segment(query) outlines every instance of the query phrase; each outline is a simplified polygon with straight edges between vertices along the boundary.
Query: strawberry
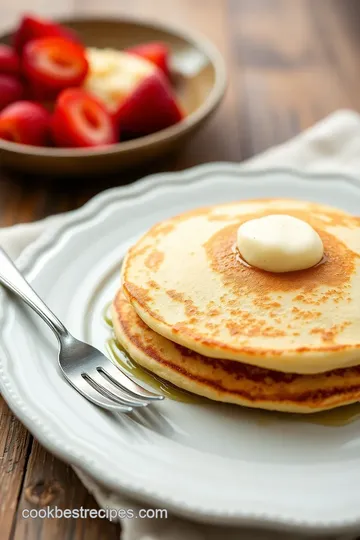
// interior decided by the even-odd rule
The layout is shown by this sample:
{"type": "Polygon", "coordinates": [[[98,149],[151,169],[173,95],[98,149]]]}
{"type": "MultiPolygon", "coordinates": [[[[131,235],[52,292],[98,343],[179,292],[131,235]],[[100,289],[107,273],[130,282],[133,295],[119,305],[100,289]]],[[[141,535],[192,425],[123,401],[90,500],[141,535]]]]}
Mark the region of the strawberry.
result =
{"type": "Polygon", "coordinates": [[[87,147],[109,145],[117,142],[117,135],[114,121],[104,105],[96,98],[82,89],[78,88],[64,90],[58,97],[52,119],[51,126],[53,139],[56,145],[62,147],[87,147]]]}
{"type": "Polygon", "coordinates": [[[169,50],[167,46],[162,42],[149,42],[126,49],[126,52],[134,54],[143,58],[151,62],[157,66],[168,78],[170,74],[169,67],[169,50]]]}
{"type": "Polygon", "coordinates": [[[21,20],[20,24],[13,36],[13,43],[14,47],[19,54],[21,54],[24,47],[29,41],[36,39],[47,37],[62,37],[68,40],[80,43],[79,39],[74,32],[69,29],[51,21],[29,15],[25,15],[21,20]]]}
{"type": "Polygon", "coordinates": [[[17,78],[12,75],[0,74],[0,111],[5,107],[10,104],[21,99],[23,95],[24,89],[22,83],[17,78]]]}
{"type": "Polygon", "coordinates": [[[37,146],[43,146],[48,143],[49,135],[50,115],[41,105],[28,101],[19,101],[6,107],[0,114],[0,138],[13,142],[37,146]]]}
{"type": "Polygon", "coordinates": [[[119,123],[121,130],[132,136],[137,136],[146,135],[168,127],[178,122],[183,119],[184,115],[168,82],[162,73],[157,69],[153,74],[143,79],[134,90],[133,92],[128,95],[120,105],[116,113],[116,117],[119,123]]]}
{"type": "Polygon", "coordinates": [[[183,118],[183,114],[168,80],[156,66],[147,60],[126,52],[111,50],[97,50],[89,49],[87,53],[90,67],[88,76],[85,82],[86,88],[104,102],[119,124],[122,133],[129,137],[146,135],[170,126],[183,118]]]}
{"type": "Polygon", "coordinates": [[[0,73],[4,73],[14,75],[18,75],[20,71],[20,60],[18,55],[15,50],[11,47],[4,44],[0,44],[0,73]]]}
{"type": "Polygon", "coordinates": [[[56,37],[39,39],[29,42],[25,47],[23,53],[23,69],[32,89],[34,95],[40,99],[50,99],[54,97],[62,90],[66,88],[81,85],[87,75],[88,69],[88,64],[83,47],[65,39],[56,37]]]}

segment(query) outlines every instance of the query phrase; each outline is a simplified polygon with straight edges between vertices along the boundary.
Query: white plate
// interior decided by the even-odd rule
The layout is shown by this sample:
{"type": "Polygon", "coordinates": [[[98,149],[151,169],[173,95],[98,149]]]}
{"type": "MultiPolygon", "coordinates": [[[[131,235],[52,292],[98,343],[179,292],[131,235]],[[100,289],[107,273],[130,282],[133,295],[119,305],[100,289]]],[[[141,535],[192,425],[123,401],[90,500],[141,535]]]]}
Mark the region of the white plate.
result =
{"type": "MultiPolygon", "coordinates": [[[[66,461],[81,468],[109,487],[155,505],[195,519],[220,523],[283,527],[320,532],[356,529],[360,524],[360,422],[336,428],[296,422],[290,419],[262,423],[261,413],[234,406],[215,404],[204,405],[184,404],[168,400],[136,415],[117,418],[94,407],[73,390],[60,375],[56,359],[56,343],[47,328],[20,303],[11,302],[5,294],[0,294],[0,323],[2,330],[0,349],[0,384],[3,395],[15,413],[43,445],[66,461]]],[[[239,199],[279,196],[292,197],[328,203],[355,213],[360,209],[360,184],[350,178],[339,177],[303,176],[290,171],[244,172],[235,164],[212,164],[177,173],[160,174],[127,187],[114,189],[99,196],[73,215],[70,222],[28,248],[19,261],[19,266],[43,298],[76,335],[103,349],[107,331],[102,325],[101,310],[117,289],[121,257],[134,239],[156,221],[193,207],[239,199]]]]}

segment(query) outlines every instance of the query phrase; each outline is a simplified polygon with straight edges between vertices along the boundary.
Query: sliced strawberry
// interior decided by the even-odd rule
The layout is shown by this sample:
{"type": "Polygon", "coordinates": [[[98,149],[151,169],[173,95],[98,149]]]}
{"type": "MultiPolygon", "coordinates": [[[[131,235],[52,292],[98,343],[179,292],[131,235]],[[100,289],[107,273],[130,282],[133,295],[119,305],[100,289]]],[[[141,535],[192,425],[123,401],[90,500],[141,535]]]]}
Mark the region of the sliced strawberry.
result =
{"type": "Polygon", "coordinates": [[[134,54],[143,58],[151,62],[157,66],[168,78],[169,76],[169,50],[165,43],[161,42],[150,42],[148,43],[142,44],[126,49],[126,52],[134,54]]]}
{"type": "Polygon", "coordinates": [[[129,137],[146,135],[167,127],[179,121],[184,117],[168,80],[160,70],[150,62],[135,55],[122,51],[108,50],[104,51],[91,49],[87,51],[90,67],[89,74],[85,82],[86,88],[104,102],[110,111],[118,121],[123,135],[129,137]]]}
{"type": "Polygon", "coordinates": [[[0,138],[13,142],[37,146],[42,146],[47,145],[49,138],[50,115],[41,105],[28,101],[18,101],[5,108],[0,114],[0,138]]]}
{"type": "Polygon", "coordinates": [[[11,47],[4,44],[0,44],[0,73],[2,73],[14,75],[18,75],[20,71],[20,60],[18,55],[15,50],[11,47]]]}
{"type": "Polygon", "coordinates": [[[178,122],[183,119],[184,115],[168,82],[162,73],[158,69],[155,72],[141,81],[131,94],[128,95],[121,104],[116,114],[121,130],[130,135],[135,136],[146,135],[168,127],[178,122]]]}
{"type": "Polygon", "coordinates": [[[88,69],[88,64],[83,47],[62,38],[42,38],[28,43],[25,47],[23,53],[23,69],[26,76],[35,95],[39,93],[41,99],[49,99],[56,96],[60,91],[66,88],[81,85],[87,75],[88,69]]]}
{"type": "Polygon", "coordinates": [[[12,103],[21,99],[23,95],[24,89],[23,85],[17,78],[12,75],[0,74],[0,111],[8,105],[12,103]]]}
{"type": "Polygon", "coordinates": [[[32,16],[33,15],[25,15],[22,19],[19,26],[13,36],[13,44],[17,52],[20,54],[27,43],[32,40],[47,37],[61,37],[77,43],[81,43],[75,32],[61,25],[48,20],[32,16]]]}
{"type": "Polygon", "coordinates": [[[117,135],[114,121],[104,105],[96,98],[82,89],[75,88],[64,90],[59,96],[55,108],[52,120],[52,135],[56,145],[62,147],[87,147],[108,145],[117,142],[117,135]]]}

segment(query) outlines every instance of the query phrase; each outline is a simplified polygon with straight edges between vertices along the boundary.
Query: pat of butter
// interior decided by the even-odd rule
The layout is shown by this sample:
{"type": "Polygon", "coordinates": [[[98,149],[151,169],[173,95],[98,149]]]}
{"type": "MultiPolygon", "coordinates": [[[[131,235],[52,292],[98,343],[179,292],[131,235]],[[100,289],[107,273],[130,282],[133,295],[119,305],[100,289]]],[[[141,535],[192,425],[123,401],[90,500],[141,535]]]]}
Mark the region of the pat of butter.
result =
{"type": "Polygon", "coordinates": [[[322,259],[324,251],[322,240],[316,231],[306,222],[288,215],[271,215],[247,221],[240,226],[237,233],[237,246],[241,256],[250,265],[266,271],[279,273],[306,269],[315,265],[322,259]]]}
{"type": "Polygon", "coordinates": [[[149,75],[154,72],[154,66],[148,61],[135,55],[112,49],[108,49],[86,48],[86,54],[89,64],[89,72],[84,84],[84,87],[103,101],[111,111],[115,111],[119,105],[128,95],[132,93],[140,82],[149,75]]]}

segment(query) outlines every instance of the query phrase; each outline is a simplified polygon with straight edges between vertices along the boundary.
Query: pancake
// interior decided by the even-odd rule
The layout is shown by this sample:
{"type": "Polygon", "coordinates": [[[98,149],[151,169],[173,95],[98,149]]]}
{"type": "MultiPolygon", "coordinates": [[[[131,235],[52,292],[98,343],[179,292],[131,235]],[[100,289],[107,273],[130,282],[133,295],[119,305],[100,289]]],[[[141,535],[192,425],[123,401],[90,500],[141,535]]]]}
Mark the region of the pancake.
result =
{"type": "Polygon", "coordinates": [[[154,226],[129,250],[122,267],[122,281],[124,292],[141,319],[157,333],[204,356],[229,359],[260,367],[291,373],[318,373],[360,364],[360,220],[334,208],[300,200],[271,199],[267,200],[245,201],[195,210],[164,221],[154,226]],[[309,269],[279,274],[264,271],[243,264],[234,248],[238,226],[248,220],[275,213],[291,215],[308,222],[319,234],[324,245],[325,257],[323,263],[309,269]]]}
{"type": "Polygon", "coordinates": [[[359,401],[360,397],[360,366],[341,369],[314,375],[305,375],[282,373],[229,360],[217,359],[203,356],[168,340],[151,330],[141,319],[121,291],[119,291],[112,305],[112,316],[115,336],[131,357],[143,367],[181,388],[196,394],[218,401],[231,403],[256,408],[296,413],[312,413],[337,407],[359,401]]]}

